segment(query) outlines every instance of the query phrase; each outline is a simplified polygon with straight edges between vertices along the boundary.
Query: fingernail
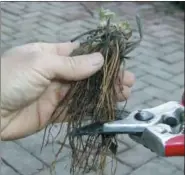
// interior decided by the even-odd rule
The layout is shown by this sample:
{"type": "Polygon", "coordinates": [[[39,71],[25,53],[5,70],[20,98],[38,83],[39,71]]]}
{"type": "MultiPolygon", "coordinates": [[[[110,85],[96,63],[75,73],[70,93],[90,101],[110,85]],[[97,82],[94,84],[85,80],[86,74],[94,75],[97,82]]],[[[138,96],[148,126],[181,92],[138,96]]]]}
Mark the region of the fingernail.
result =
{"type": "Polygon", "coordinates": [[[89,56],[91,56],[90,60],[93,66],[102,66],[104,61],[104,59],[102,55],[103,54],[96,52],[98,53],[94,53],[89,56]]]}

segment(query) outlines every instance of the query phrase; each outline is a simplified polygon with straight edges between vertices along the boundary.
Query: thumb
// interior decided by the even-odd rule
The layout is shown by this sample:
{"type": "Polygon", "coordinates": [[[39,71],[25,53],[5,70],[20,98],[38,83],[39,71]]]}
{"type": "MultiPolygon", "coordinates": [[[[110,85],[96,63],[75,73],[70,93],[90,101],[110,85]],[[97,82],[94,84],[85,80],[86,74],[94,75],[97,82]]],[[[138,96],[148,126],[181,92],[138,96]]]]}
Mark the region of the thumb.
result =
{"type": "Polygon", "coordinates": [[[43,59],[41,59],[45,62],[41,64],[44,71],[44,75],[48,76],[49,79],[53,79],[57,78],[62,79],[73,81],[81,80],[87,78],[97,72],[103,65],[104,61],[103,56],[99,53],[92,53],[94,54],[83,55],[79,56],[69,57],[54,55],[47,55],[47,60],[46,57],[43,59]]]}

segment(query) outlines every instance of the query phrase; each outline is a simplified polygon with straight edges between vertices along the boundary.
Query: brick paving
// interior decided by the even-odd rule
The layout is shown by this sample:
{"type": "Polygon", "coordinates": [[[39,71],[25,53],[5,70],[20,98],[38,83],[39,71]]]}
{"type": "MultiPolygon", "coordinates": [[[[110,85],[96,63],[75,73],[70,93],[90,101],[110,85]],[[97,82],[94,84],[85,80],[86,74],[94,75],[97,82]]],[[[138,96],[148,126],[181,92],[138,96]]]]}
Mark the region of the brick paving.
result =
{"type": "MultiPolygon", "coordinates": [[[[133,88],[133,92],[128,102],[127,109],[132,110],[154,106],[170,100],[180,100],[184,87],[184,17],[182,12],[175,8],[168,5],[168,2],[153,2],[149,3],[143,2],[76,2],[28,2],[1,2],[1,54],[8,49],[14,46],[21,45],[30,42],[44,41],[47,42],[56,42],[67,41],[80,33],[95,27],[98,20],[96,13],[97,9],[102,6],[116,12],[119,20],[124,19],[128,19],[133,26],[136,27],[135,18],[135,14],[139,13],[143,21],[144,27],[144,38],[140,46],[130,54],[134,59],[127,62],[127,68],[135,74],[137,79],[133,88]]],[[[44,149],[40,154],[41,140],[42,142],[43,130],[40,133],[14,142],[2,142],[2,162],[1,175],[45,175],[49,174],[48,168],[53,160],[53,151],[58,149],[58,144],[50,145],[44,149]]],[[[116,175],[140,175],[144,174],[153,175],[182,175],[184,170],[184,158],[180,157],[168,158],[163,158],[159,157],[147,149],[131,140],[127,135],[119,136],[120,142],[119,153],[117,157],[118,161],[118,167],[116,175]]],[[[66,146],[57,163],[56,170],[56,175],[69,175],[69,163],[70,149],[66,146]]],[[[107,166],[106,175],[109,175],[110,170],[110,166],[107,166]]]]}

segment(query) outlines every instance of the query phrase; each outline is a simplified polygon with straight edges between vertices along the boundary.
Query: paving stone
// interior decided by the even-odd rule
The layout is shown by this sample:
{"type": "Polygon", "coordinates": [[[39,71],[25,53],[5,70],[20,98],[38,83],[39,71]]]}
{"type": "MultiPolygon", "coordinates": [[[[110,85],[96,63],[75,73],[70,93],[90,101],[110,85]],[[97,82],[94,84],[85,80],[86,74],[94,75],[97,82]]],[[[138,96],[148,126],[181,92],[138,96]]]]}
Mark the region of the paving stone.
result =
{"type": "Polygon", "coordinates": [[[18,145],[12,142],[3,142],[2,145],[2,158],[3,158],[10,164],[14,167],[20,172],[25,175],[30,175],[37,172],[39,168],[40,169],[41,169],[43,165],[40,161],[27,152],[18,145]]]}
{"type": "Polygon", "coordinates": [[[38,12],[25,13],[27,14],[22,15],[22,18],[26,20],[27,19],[31,20],[29,19],[32,18],[30,19],[35,19],[39,20],[37,18],[43,13],[40,11],[36,11],[38,12]]]}
{"type": "Polygon", "coordinates": [[[175,34],[171,31],[169,30],[162,30],[160,31],[159,31],[152,33],[152,35],[160,38],[165,37],[167,37],[175,34]]]}
{"type": "Polygon", "coordinates": [[[172,173],[174,174],[171,175],[183,175],[184,173],[184,171],[180,171],[178,170],[172,173]]]}
{"type": "Polygon", "coordinates": [[[10,44],[11,47],[14,47],[18,45],[21,45],[33,42],[36,42],[36,39],[34,37],[30,36],[28,37],[27,37],[23,39],[24,38],[19,38],[12,41],[10,44]]]}
{"type": "Polygon", "coordinates": [[[65,9],[67,7],[73,5],[71,4],[76,5],[79,3],[77,2],[69,2],[65,1],[67,2],[61,2],[63,3],[59,2],[55,1],[57,2],[48,2],[47,4],[51,7],[52,5],[52,8],[56,8],[65,9]]]}
{"type": "Polygon", "coordinates": [[[121,5],[119,5],[119,8],[122,9],[123,14],[125,14],[133,16],[135,15],[132,15],[137,13],[137,7],[136,9],[134,3],[132,6],[131,4],[126,7],[128,8],[125,8],[126,4],[124,3],[121,5]]]}
{"type": "Polygon", "coordinates": [[[53,37],[53,33],[52,29],[48,28],[44,27],[46,28],[42,27],[41,29],[41,27],[35,30],[39,32],[37,33],[40,33],[42,36],[43,34],[47,36],[48,35],[52,35],[53,37]]]}
{"type": "Polygon", "coordinates": [[[182,87],[177,89],[172,93],[171,94],[169,98],[169,100],[172,100],[181,101],[182,95],[184,91],[184,86],[182,86],[182,87]]]}
{"type": "Polygon", "coordinates": [[[158,46],[158,44],[154,43],[144,40],[143,40],[140,45],[147,48],[154,49],[155,50],[158,46]]]}
{"type": "MultiPolygon", "coordinates": [[[[165,91],[165,90],[155,87],[150,86],[150,87],[145,88],[142,90],[151,96],[158,99],[163,101],[164,100],[165,101],[172,100],[172,95],[171,94],[173,93],[170,93],[170,94],[165,91]]],[[[152,98],[151,102],[153,100],[152,98]]]]}
{"type": "MultiPolygon", "coordinates": [[[[67,131],[67,123],[64,123],[60,132],[60,125],[56,125],[56,127],[54,131],[53,132],[54,135],[56,135],[56,140],[55,138],[56,142],[61,142],[59,143],[63,142],[65,135],[66,137],[67,131]]],[[[69,145],[69,140],[67,139],[65,143],[67,144],[65,145],[69,145]]]]}
{"type": "Polygon", "coordinates": [[[165,53],[163,54],[171,54],[169,55],[173,54],[172,55],[176,53],[177,56],[179,54],[177,54],[181,48],[183,48],[181,44],[177,43],[170,43],[170,44],[163,46],[159,49],[163,52],[165,53]]]}
{"type": "MultiPolygon", "coordinates": [[[[107,157],[107,161],[106,166],[104,171],[104,175],[112,175],[111,171],[112,172],[114,169],[116,165],[117,167],[116,171],[116,175],[125,175],[131,172],[132,170],[132,168],[126,165],[122,164],[119,162],[117,162],[117,166],[115,163],[114,164],[115,160],[113,162],[112,159],[109,157],[107,157]]],[[[69,171],[70,167],[70,163],[69,159],[62,159],[61,161],[56,164],[56,168],[55,169],[56,175],[60,175],[62,171],[62,175],[70,175],[69,171]]],[[[42,171],[34,175],[50,175],[50,173],[49,169],[46,169],[42,171]]],[[[96,172],[90,172],[85,174],[89,175],[95,175],[98,173],[96,172]]]]}
{"type": "MultiPolygon", "coordinates": [[[[184,59],[184,52],[180,51],[177,51],[173,52],[173,49],[171,48],[168,50],[172,50],[170,51],[174,53],[171,53],[161,58],[163,60],[171,64],[174,63],[178,63],[176,62],[180,61],[184,59]]],[[[176,49],[179,49],[179,45],[180,44],[176,45],[178,44],[175,45],[177,46],[176,49]]],[[[174,47],[173,45],[169,46],[171,47],[175,48],[174,47]]]]}
{"type": "Polygon", "coordinates": [[[140,64],[139,60],[138,62],[137,59],[129,59],[131,60],[127,60],[126,63],[126,69],[130,69],[130,68],[139,66],[140,64]]]}
{"type": "MultiPolygon", "coordinates": [[[[16,16],[8,13],[7,12],[5,16],[5,13],[0,14],[2,15],[2,18],[7,18],[8,20],[17,21],[20,17],[21,16],[16,16]]],[[[3,12],[3,7],[2,10],[3,12]]]]}
{"type": "Polygon", "coordinates": [[[134,175],[143,174],[154,175],[158,174],[159,175],[173,175],[174,173],[178,173],[176,168],[173,166],[172,166],[161,159],[157,158],[154,159],[139,168],[135,170],[131,173],[128,175],[134,175]]]}
{"type": "Polygon", "coordinates": [[[147,34],[146,33],[143,37],[143,40],[146,41],[150,42],[151,43],[159,44],[159,40],[155,37],[151,35],[147,34]]]}
{"type": "Polygon", "coordinates": [[[118,143],[118,147],[117,154],[119,154],[119,153],[124,151],[130,148],[128,146],[124,144],[122,140],[121,139],[118,143]]]}
{"type": "Polygon", "coordinates": [[[129,166],[119,162],[117,162],[117,165],[112,163],[110,157],[109,160],[107,162],[105,170],[105,175],[112,175],[114,173],[114,169],[116,166],[116,175],[125,175],[131,172],[132,170],[133,169],[129,166]]]}
{"type": "Polygon", "coordinates": [[[139,110],[151,107],[146,103],[143,103],[138,105],[132,106],[128,106],[127,105],[126,110],[131,111],[139,110]]]}
{"type": "Polygon", "coordinates": [[[97,23],[99,22],[99,19],[95,17],[91,18],[86,18],[85,17],[84,22],[86,22],[91,25],[92,25],[92,29],[93,28],[97,27],[97,23]]]}
{"type": "Polygon", "coordinates": [[[136,145],[135,147],[122,153],[118,155],[118,157],[121,161],[125,162],[132,167],[136,168],[144,164],[153,158],[156,157],[156,154],[152,153],[152,152],[141,145],[136,145]]]}
{"type": "Polygon", "coordinates": [[[182,60],[178,62],[168,66],[169,67],[167,67],[162,68],[170,73],[173,73],[175,75],[182,73],[183,75],[184,71],[184,60],[182,60]]]}
{"type": "Polygon", "coordinates": [[[17,29],[19,25],[19,29],[21,27],[22,30],[22,27],[26,26],[30,26],[32,28],[31,24],[32,25],[35,25],[33,24],[37,23],[38,19],[38,17],[34,17],[30,18],[27,18],[29,19],[24,18],[20,20],[16,23],[17,29]]]}
{"type": "Polygon", "coordinates": [[[7,50],[11,47],[7,46],[2,46],[0,50],[0,54],[1,56],[5,53],[3,52],[7,52],[5,51],[7,50]]]}
{"type": "Polygon", "coordinates": [[[70,13],[66,14],[65,18],[67,21],[71,21],[75,20],[82,19],[89,17],[89,14],[88,13],[84,13],[83,11],[79,9],[79,11],[75,11],[74,10],[73,15],[68,14],[70,13]]]}
{"type": "Polygon", "coordinates": [[[66,22],[64,21],[66,20],[62,19],[62,17],[57,18],[49,14],[44,14],[43,16],[42,14],[40,21],[43,20],[49,21],[54,23],[59,24],[66,22]]]}
{"type": "Polygon", "coordinates": [[[162,24],[158,25],[155,24],[148,26],[148,29],[152,32],[156,32],[156,31],[160,32],[162,30],[169,30],[170,28],[170,26],[166,24],[162,24]]]}
{"type": "Polygon", "coordinates": [[[39,24],[43,27],[41,28],[45,28],[45,27],[50,29],[51,30],[50,34],[51,32],[52,34],[52,30],[59,30],[60,28],[60,26],[59,25],[54,23],[47,20],[42,20],[44,21],[40,21],[39,24]]]}
{"type": "Polygon", "coordinates": [[[31,13],[41,11],[47,11],[49,7],[48,3],[40,2],[30,2],[29,5],[27,5],[29,4],[25,5],[25,10],[24,8],[25,13],[31,13]]]}
{"type": "Polygon", "coordinates": [[[8,8],[3,9],[4,12],[9,13],[13,15],[18,16],[22,14],[24,12],[22,10],[15,8],[14,7],[14,6],[9,5],[8,8]],[[15,10],[10,10],[13,9],[15,10]]]}
{"type": "MultiPolygon", "coordinates": [[[[59,140],[59,137],[61,142],[62,142],[64,138],[63,131],[62,133],[63,129],[60,134],[55,140],[52,139],[57,136],[59,129],[54,127],[51,131],[51,135],[48,136],[48,132],[46,132],[46,138],[50,139],[47,141],[49,141],[47,146],[43,148],[42,153],[41,150],[43,138],[44,135],[43,134],[44,131],[40,132],[38,136],[38,134],[27,137],[28,138],[21,139],[15,142],[25,148],[26,150],[39,159],[43,162],[47,164],[47,165],[51,165],[54,160],[55,160],[55,156],[60,148],[60,144],[55,143],[59,140]],[[62,137],[63,135],[63,139],[62,137]],[[52,142],[54,141],[54,143],[52,142]]],[[[63,151],[62,150],[63,155],[66,151],[66,157],[68,153],[67,150],[69,149],[65,149],[65,147],[63,151]]],[[[58,157],[57,161],[61,158],[62,154],[58,157]]],[[[45,141],[44,143],[46,143],[46,139],[45,141]]],[[[70,156],[69,154],[68,156],[70,156]]]]}
{"type": "Polygon", "coordinates": [[[175,83],[176,84],[183,86],[184,84],[184,74],[180,74],[176,76],[175,76],[171,79],[170,80],[170,81],[175,83]]]}
{"type": "Polygon", "coordinates": [[[129,99],[127,100],[127,104],[128,106],[139,105],[145,102],[146,101],[151,100],[153,97],[146,93],[144,92],[146,91],[141,90],[139,91],[133,92],[129,99]]]}
{"type": "Polygon", "coordinates": [[[74,24],[74,22],[70,22],[64,23],[59,26],[61,26],[61,30],[65,30],[63,31],[67,30],[70,30],[74,32],[78,29],[81,29],[82,28],[81,25],[83,22],[82,20],[76,20],[74,24]]]}
{"type": "Polygon", "coordinates": [[[95,9],[99,6],[99,2],[93,1],[85,1],[87,2],[84,1],[80,3],[83,4],[85,8],[86,8],[91,11],[95,9]]]}
{"type": "MultiPolygon", "coordinates": [[[[1,38],[1,41],[8,41],[12,40],[12,37],[8,35],[7,35],[4,33],[1,38]]],[[[2,30],[1,32],[3,32],[2,30]]]]}
{"type": "MultiPolygon", "coordinates": [[[[167,16],[164,18],[166,23],[167,23],[172,27],[176,28],[177,24],[177,22],[176,18],[173,17],[168,15],[169,16],[167,16]]],[[[181,29],[185,26],[184,25],[183,23],[178,23],[178,28],[181,29]]]]}
{"type": "Polygon", "coordinates": [[[0,169],[1,175],[20,175],[20,174],[16,172],[11,168],[3,163],[1,163],[1,168],[0,169]]]}
{"type": "Polygon", "coordinates": [[[149,86],[149,84],[148,84],[136,79],[136,81],[133,86],[132,88],[132,92],[139,91],[149,86]]]}
{"type": "Polygon", "coordinates": [[[143,63],[154,67],[154,69],[158,70],[159,69],[161,70],[159,71],[164,71],[172,75],[176,75],[182,73],[184,70],[183,60],[182,60],[179,62],[173,64],[169,64],[169,63],[163,61],[162,58],[162,57],[157,58],[147,57],[141,54],[137,58],[137,60],[143,63]]]}
{"type": "Polygon", "coordinates": [[[128,69],[130,71],[135,74],[136,79],[138,82],[139,78],[140,78],[145,75],[146,75],[146,72],[136,66],[134,67],[132,67],[128,69]]]}
{"type": "MultiPolygon", "coordinates": [[[[131,172],[132,170],[132,168],[130,166],[123,164],[118,161],[117,162],[114,160],[111,159],[113,158],[107,157],[105,170],[104,171],[104,175],[110,175],[114,174],[115,167],[116,169],[116,175],[125,175],[131,172]]],[[[97,175],[97,172],[89,172],[91,173],[87,173],[87,175],[97,175]]]]}
{"type": "Polygon", "coordinates": [[[153,10],[153,5],[145,4],[143,5],[139,5],[138,9],[143,10],[153,10]]]}
{"type": "Polygon", "coordinates": [[[15,30],[5,25],[2,25],[1,29],[2,31],[3,32],[11,36],[14,32],[15,34],[15,30]]]}
{"type": "Polygon", "coordinates": [[[164,38],[166,39],[161,39],[159,40],[161,45],[165,45],[171,43],[179,43],[179,40],[173,35],[169,37],[164,38]]]}
{"type": "MultiPolygon", "coordinates": [[[[136,48],[126,56],[133,58],[131,60],[132,60],[135,61],[133,60],[137,61],[137,56],[141,54],[140,51],[139,47],[141,46],[138,47],[136,48]]],[[[128,61],[129,63],[130,61],[130,60],[128,61]]]]}
{"type": "Polygon", "coordinates": [[[169,64],[165,62],[163,62],[157,58],[151,57],[145,56],[147,55],[140,54],[137,58],[137,60],[141,62],[154,67],[155,68],[159,69],[163,69],[169,66],[169,64]]]}
{"type": "Polygon", "coordinates": [[[161,56],[162,54],[163,56],[163,52],[158,50],[157,53],[155,50],[147,48],[142,47],[142,49],[140,46],[140,52],[144,55],[145,55],[149,57],[157,58],[161,56]]]}
{"type": "Polygon", "coordinates": [[[168,79],[172,77],[172,74],[169,73],[159,68],[154,67],[146,64],[141,64],[137,67],[140,67],[138,68],[146,72],[146,74],[150,74],[157,77],[164,79],[168,79]]]}
{"type": "Polygon", "coordinates": [[[126,145],[131,148],[137,145],[137,142],[133,141],[128,135],[122,134],[124,135],[118,135],[118,137],[119,141],[123,143],[125,145],[126,145]]]}
{"type": "Polygon", "coordinates": [[[146,101],[140,102],[138,98],[138,101],[137,98],[134,102],[134,99],[130,100],[130,99],[126,101],[128,101],[126,105],[125,107],[125,102],[122,102],[118,103],[118,107],[119,105],[118,109],[122,110],[124,109],[128,111],[133,111],[149,107],[149,106],[146,102],[153,99],[153,97],[149,97],[146,101]]]}
{"type": "Polygon", "coordinates": [[[167,80],[166,80],[159,78],[149,75],[145,75],[147,76],[143,76],[143,77],[139,79],[147,83],[151,84],[156,87],[169,91],[171,91],[179,87],[173,83],[171,83],[167,80]]]}
{"type": "Polygon", "coordinates": [[[16,4],[18,3],[13,3],[13,2],[9,4],[9,7],[12,7],[15,11],[15,9],[18,10],[22,10],[24,8],[25,4],[26,3],[22,3],[18,4],[20,3],[16,4]]]}
{"type": "Polygon", "coordinates": [[[14,36],[15,39],[21,39],[19,38],[23,39],[21,38],[27,38],[28,33],[29,35],[29,36],[34,38],[35,35],[38,35],[38,32],[31,30],[27,30],[29,31],[21,32],[17,32],[14,36]]]}
{"type": "Polygon", "coordinates": [[[169,158],[164,158],[164,160],[170,163],[176,167],[180,170],[184,171],[185,162],[184,157],[171,157],[169,158]]]}
{"type": "Polygon", "coordinates": [[[65,21],[67,20],[63,17],[64,15],[64,11],[63,13],[60,8],[59,10],[54,9],[56,10],[52,10],[52,8],[46,11],[48,11],[48,15],[49,14],[57,18],[59,18],[59,17],[65,20],[65,21]]]}
{"type": "MultiPolygon", "coordinates": [[[[36,23],[29,23],[26,25],[22,23],[22,24],[19,25],[19,27],[17,27],[17,31],[20,32],[26,31],[33,30],[37,29],[38,27],[36,23]]],[[[29,37],[29,36],[30,35],[26,36],[29,37]]],[[[24,39],[23,37],[22,39],[24,39]]]]}
{"type": "Polygon", "coordinates": [[[149,105],[150,107],[154,107],[162,104],[166,102],[164,100],[160,100],[156,98],[156,99],[151,100],[146,102],[148,106],[149,105]]]}
{"type": "MultiPolygon", "coordinates": [[[[56,173],[56,175],[60,175],[62,172],[62,175],[71,175],[69,170],[70,166],[70,160],[66,158],[63,158],[61,161],[56,164],[55,168],[52,172],[56,173]]],[[[33,174],[35,175],[51,175],[51,173],[50,169],[47,168],[43,170],[38,173],[33,174]]]]}

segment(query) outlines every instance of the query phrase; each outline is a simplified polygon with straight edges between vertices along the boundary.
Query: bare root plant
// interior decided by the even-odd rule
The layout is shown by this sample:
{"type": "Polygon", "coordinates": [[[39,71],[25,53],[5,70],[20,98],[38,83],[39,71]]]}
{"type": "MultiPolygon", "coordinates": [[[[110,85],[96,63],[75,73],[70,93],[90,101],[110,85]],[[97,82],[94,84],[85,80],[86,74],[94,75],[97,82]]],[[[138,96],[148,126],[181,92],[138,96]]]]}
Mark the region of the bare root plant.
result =
{"type": "MultiPolygon", "coordinates": [[[[137,24],[139,29],[140,39],[136,41],[131,41],[132,31],[128,22],[124,22],[117,24],[111,23],[115,14],[107,10],[100,10],[100,23],[97,28],[80,35],[72,40],[72,42],[78,39],[85,37],[85,40],[81,44],[79,48],[74,51],[71,55],[72,56],[87,54],[95,52],[100,52],[104,57],[104,64],[100,71],[87,79],[76,82],[71,82],[72,87],[63,100],[58,105],[52,116],[52,124],[62,115],[66,114],[65,120],[61,122],[61,128],[63,122],[67,122],[68,124],[66,137],[62,143],[61,147],[56,156],[57,157],[61,151],[66,140],[68,139],[72,151],[71,168],[71,173],[74,174],[80,172],[83,174],[92,170],[99,171],[102,175],[106,162],[106,153],[113,147],[117,146],[117,140],[116,135],[91,134],[88,136],[75,136],[71,133],[76,128],[82,127],[88,116],[89,123],[94,123],[111,121],[116,119],[116,96],[115,83],[121,66],[125,67],[125,60],[129,58],[127,55],[138,46],[142,38],[141,26],[139,17],[136,17],[137,24]]],[[[120,92],[125,91],[120,84],[120,92]]],[[[49,126],[49,133],[52,127],[53,126],[49,126]]]]}

